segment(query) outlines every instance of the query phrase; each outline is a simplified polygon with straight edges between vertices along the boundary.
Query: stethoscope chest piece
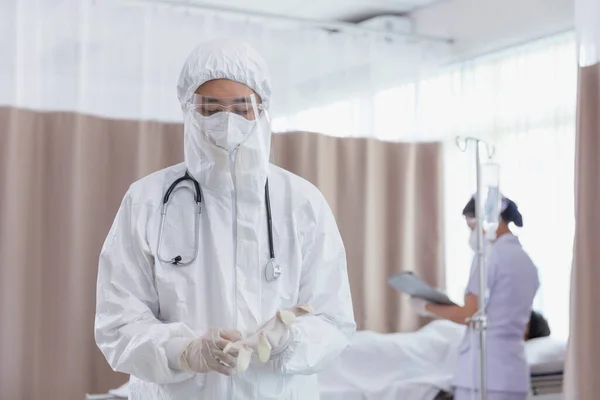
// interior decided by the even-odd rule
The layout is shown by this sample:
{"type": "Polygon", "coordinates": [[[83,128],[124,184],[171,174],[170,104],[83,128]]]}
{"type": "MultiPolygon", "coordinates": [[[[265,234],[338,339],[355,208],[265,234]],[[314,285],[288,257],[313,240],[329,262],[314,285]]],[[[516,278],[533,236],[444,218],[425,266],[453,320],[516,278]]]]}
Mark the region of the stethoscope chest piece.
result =
{"type": "Polygon", "coordinates": [[[282,272],[282,268],[275,261],[275,259],[271,258],[267,263],[265,267],[265,278],[267,282],[272,282],[278,279],[280,276],[282,272]]]}

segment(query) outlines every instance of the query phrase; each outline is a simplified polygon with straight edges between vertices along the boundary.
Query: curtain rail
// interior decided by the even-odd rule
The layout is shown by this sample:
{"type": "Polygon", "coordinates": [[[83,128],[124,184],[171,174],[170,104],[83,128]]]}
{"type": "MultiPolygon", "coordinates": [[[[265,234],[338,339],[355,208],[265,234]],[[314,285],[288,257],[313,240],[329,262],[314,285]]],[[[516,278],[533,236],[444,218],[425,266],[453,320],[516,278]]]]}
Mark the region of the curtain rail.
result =
{"type": "Polygon", "coordinates": [[[209,4],[200,1],[178,0],[128,0],[128,3],[134,3],[148,5],[154,4],[216,12],[218,13],[242,16],[267,20],[285,22],[302,26],[309,26],[334,31],[359,33],[399,39],[433,43],[452,44],[454,39],[409,33],[393,32],[363,27],[354,23],[348,22],[310,19],[246,10],[209,4]]]}

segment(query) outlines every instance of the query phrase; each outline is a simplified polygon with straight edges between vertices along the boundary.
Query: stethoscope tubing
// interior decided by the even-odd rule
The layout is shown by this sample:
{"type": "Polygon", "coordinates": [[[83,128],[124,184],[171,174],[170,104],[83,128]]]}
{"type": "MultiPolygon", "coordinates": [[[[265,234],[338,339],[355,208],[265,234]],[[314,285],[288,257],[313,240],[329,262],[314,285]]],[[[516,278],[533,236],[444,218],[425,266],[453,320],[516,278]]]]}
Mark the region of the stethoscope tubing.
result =
{"type": "MultiPolygon", "coordinates": [[[[157,242],[157,257],[161,262],[178,266],[187,266],[193,263],[197,258],[199,254],[200,219],[202,207],[203,196],[201,187],[197,181],[187,171],[184,175],[173,182],[169,187],[163,196],[161,208],[161,214],[157,242]],[[178,255],[170,260],[163,259],[161,255],[162,239],[165,221],[168,210],[168,205],[174,192],[179,189],[193,190],[185,186],[178,187],[178,185],[187,180],[191,181],[194,186],[194,197],[196,205],[195,220],[195,234],[194,255],[190,260],[184,261],[180,255],[178,255]]],[[[267,266],[273,264],[275,267],[274,277],[270,277],[265,274],[267,281],[272,281],[278,278],[280,274],[280,267],[275,264],[275,255],[273,234],[272,215],[270,200],[269,180],[265,182],[265,196],[269,251],[269,259],[267,266]]]]}

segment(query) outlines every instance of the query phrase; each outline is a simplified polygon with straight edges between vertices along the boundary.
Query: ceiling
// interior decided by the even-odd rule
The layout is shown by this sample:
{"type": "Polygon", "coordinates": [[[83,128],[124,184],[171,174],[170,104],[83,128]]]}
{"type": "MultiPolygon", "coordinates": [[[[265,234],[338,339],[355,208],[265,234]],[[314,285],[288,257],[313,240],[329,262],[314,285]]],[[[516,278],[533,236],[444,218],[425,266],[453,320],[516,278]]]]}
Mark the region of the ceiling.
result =
{"type": "Polygon", "coordinates": [[[360,21],[377,15],[404,14],[442,0],[323,0],[319,1],[301,0],[254,0],[250,2],[246,0],[174,0],[184,3],[200,5],[208,5],[262,13],[266,13],[297,18],[343,21],[360,21]]]}
{"type": "Polygon", "coordinates": [[[453,40],[450,53],[450,61],[457,61],[574,29],[574,0],[322,0],[318,1],[296,0],[206,0],[144,0],[150,2],[203,6],[262,14],[323,21],[360,22],[376,16],[389,15],[399,15],[408,16],[412,22],[411,31],[426,36],[453,40]]]}
{"type": "Polygon", "coordinates": [[[574,29],[574,0],[446,0],[421,9],[411,14],[417,33],[451,38],[455,41],[452,47],[453,61],[465,60],[497,50],[514,46],[574,29]]]}

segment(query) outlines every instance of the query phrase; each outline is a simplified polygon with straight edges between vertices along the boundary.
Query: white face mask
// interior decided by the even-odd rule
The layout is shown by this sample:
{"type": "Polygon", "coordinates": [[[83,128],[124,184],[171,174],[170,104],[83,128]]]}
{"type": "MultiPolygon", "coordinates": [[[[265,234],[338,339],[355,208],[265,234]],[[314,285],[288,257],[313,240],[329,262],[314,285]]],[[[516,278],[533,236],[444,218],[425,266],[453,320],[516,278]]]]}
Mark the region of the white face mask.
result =
{"type": "MultiPolygon", "coordinates": [[[[469,238],[469,245],[471,249],[475,252],[477,252],[477,234],[475,229],[472,229],[469,238]]],[[[487,234],[483,234],[483,245],[484,251],[488,245],[490,240],[494,240],[489,238],[487,234]]]]}
{"type": "MultiPolygon", "coordinates": [[[[263,113],[255,120],[249,121],[242,117],[228,112],[222,112],[206,117],[200,115],[192,110],[187,110],[184,114],[184,148],[185,164],[190,174],[207,187],[223,189],[232,186],[232,178],[228,175],[231,171],[233,151],[237,150],[244,156],[237,155],[235,161],[235,170],[248,178],[247,184],[255,184],[257,190],[264,190],[264,183],[263,178],[268,168],[271,137],[270,123],[267,114],[263,113]]],[[[243,179],[239,173],[236,179],[243,179]]]]}
{"type": "Polygon", "coordinates": [[[469,245],[471,249],[475,252],[477,251],[477,239],[476,230],[472,229],[469,238],[469,245]]]}
{"type": "Polygon", "coordinates": [[[198,113],[194,113],[195,122],[202,133],[204,133],[214,145],[227,151],[234,150],[248,138],[253,131],[256,125],[256,120],[249,120],[237,114],[229,112],[220,112],[210,116],[203,116],[198,113]]]}

